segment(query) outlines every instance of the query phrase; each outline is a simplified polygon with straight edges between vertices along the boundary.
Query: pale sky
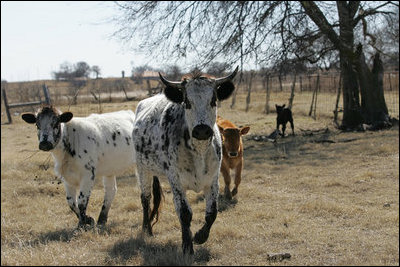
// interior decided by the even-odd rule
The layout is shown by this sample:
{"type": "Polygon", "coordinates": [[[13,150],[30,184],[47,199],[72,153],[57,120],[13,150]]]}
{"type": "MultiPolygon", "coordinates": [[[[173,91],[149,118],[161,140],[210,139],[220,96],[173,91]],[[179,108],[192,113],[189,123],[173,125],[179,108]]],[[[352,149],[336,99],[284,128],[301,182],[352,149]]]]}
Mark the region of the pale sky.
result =
{"type": "Polygon", "coordinates": [[[51,72],[59,70],[60,64],[67,62],[74,64],[83,60],[91,66],[98,65],[101,70],[101,77],[121,77],[121,71],[125,70],[125,76],[130,76],[132,68],[131,60],[136,67],[147,63],[151,66],[155,66],[154,61],[142,55],[126,50],[118,40],[108,38],[115,30],[115,25],[104,22],[116,13],[113,2],[79,1],[1,1],[1,79],[9,82],[38,80],[43,79],[52,79],[51,72]]]}

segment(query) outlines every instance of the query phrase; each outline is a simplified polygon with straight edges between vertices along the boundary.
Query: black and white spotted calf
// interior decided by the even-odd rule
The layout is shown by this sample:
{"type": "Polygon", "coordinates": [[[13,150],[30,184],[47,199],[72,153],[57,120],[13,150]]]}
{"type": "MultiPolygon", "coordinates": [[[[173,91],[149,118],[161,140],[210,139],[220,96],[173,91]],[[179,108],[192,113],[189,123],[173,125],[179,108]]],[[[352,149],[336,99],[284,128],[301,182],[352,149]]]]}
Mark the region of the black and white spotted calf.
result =
{"type": "Polygon", "coordinates": [[[134,165],[135,155],[132,139],[132,133],[135,116],[133,111],[128,110],[102,114],[93,114],[87,117],[74,117],[70,111],[62,113],[57,109],[51,106],[44,106],[36,114],[26,113],[22,115],[23,120],[31,124],[36,123],[39,142],[39,149],[45,151],[51,151],[55,162],[55,173],[62,178],[65,188],[67,201],[70,207],[79,219],[79,227],[89,224],[94,226],[94,219],[86,215],[86,209],[96,176],[102,176],[105,193],[103,205],[97,223],[99,225],[104,225],[107,220],[109,210],[117,190],[115,174],[134,165]]]}
{"type": "Polygon", "coordinates": [[[137,107],[133,136],[136,152],[137,174],[141,190],[141,198],[143,209],[143,230],[152,236],[152,227],[151,222],[159,203],[156,200],[152,212],[150,206],[152,183],[157,183],[153,188],[153,196],[159,200],[161,190],[154,190],[159,184],[158,177],[167,177],[172,190],[175,208],[181,224],[183,253],[193,254],[193,242],[200,244],[204,243],[208,238],[211,227],[217,217],[217,202],[219,190],[218,176],[221,164],[221,139],[218,127],[216,123],[217,109],[217,100],[223,100],[228,98],[235,88],[232,80],[237,73],[238,67],[232,74],[226,77],[217,79],[211,76],[201,73],[184,75],[181,82],[172,82],[167,80],[160,74],[161,81],[166,85],[164,92],[141,101],[137,107]],[[205,224],[193,237],[190,228],[192,217],[192,212],[185,193],[188,189],[198,192],[204,191],[206,201],[205,224]],[[154,195],[154,191],[159,193],[154,195]]]}

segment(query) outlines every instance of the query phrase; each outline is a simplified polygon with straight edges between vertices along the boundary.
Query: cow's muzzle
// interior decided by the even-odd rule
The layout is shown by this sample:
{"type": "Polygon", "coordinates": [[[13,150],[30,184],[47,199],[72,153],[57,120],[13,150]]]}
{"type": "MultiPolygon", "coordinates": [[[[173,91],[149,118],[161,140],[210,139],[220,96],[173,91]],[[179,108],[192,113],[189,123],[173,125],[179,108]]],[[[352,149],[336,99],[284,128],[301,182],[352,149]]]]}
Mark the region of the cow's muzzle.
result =
{"type": "Polygon", "coordinates": [[[195,126],[193,130],[192,131],[192,136],[197,139],[200,140],[206,140],[210,138],[213,134],[213,131],[208,125],[202,124],[195,126]]]}
{"type": "Polygon", "coordinates": [[[51,143],[47,141],[43,141],[39,143],[39,149],[45,151],[49,151],[49,150],[53,149],[53,147],[52,143],[51,143]]]}

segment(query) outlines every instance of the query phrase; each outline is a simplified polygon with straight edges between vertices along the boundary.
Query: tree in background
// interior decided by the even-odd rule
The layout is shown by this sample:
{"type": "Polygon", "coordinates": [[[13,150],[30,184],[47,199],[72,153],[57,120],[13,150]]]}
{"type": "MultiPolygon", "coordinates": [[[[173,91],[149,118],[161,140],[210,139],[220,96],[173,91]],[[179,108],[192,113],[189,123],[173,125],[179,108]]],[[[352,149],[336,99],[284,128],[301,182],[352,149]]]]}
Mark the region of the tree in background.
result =
{"type": "MultiPolygon", "coordinates": [[[[53,72],[52,75],[56,80],[71,80],[75,78],[88,78],[90,73],[92,70],[90,66],[85,62],[84,61],[80,61],[73,65],[70,64],[72,63],[66,62],[60,64],[60,70],[58,71],[53,72]]],[[[98,68],[98,72],[100,69],[98,66],[94,66],[98,68]]]]}
{"type": "MultiPolygon", "coordinates": [[[[200,62],[194,62],[195,66],[204,67],[217,59],[223,58],[230,67],[240,62],[243,70],[243,63],[251,61],[265,67],[271,67],[282,62],[291,62],[295,60],[328,67],[339,58],[342,79],[343,105],[344,109],[341,128],[349,130],[360,129],[363,123],[386,126],[391,124],[384,104],[370,106],[370,101],[365,101],[365,107],[361,109],[360,98],[368,98],[368,95],[383,95],[383,87],[375,88],[370,87],[364,88],[359,87],[369,83],[365,79],[369,62],[374,59],[379,64],[378,52],[386,52],[377,50],[370,41],[378,24],[387,25],[398,15],[398,2],[340,1],[335,2],[293,1],[177,1],[168,2],[146,1],[144,2],[115,2],[121,13],[114,18],[117,26],[115,36],[127,43],[133,39],[140,40],[140,48],[147,50],[151,55],[168,60],[191,57],[198,58],[200,62]],[[380,92],[369,94],[369,90],[376,90],[380,92]]],[[[376,67],[372,71],[383,71],[383,69],[376,67]]],[[[380,81],[374,81],[378,86],[380,81]]],[[[380,78],[379,73],[375,77],[380,78]]]]}
{"type": "Polygon", "coordinates": [[[79,78],[83,77],[88,78],[91,70],[90,66],[85,62],[83,61],[79,61],[81,62],[77,62],[74,66],[74,71],[73,73],[74,77],[79,78]]]}
{"type": "Polygon", "coordinates": [[[101,70],[99,66],[95,65],[91,67],[91,72],[93,72],[96,78],[97,80],[100,74],[101,74],[101,70]]]}
{"type": "Polygon", "coordinates": [[[217,77],[219,76],[223,76],[224,73],[230,69],[230,67],[228,63],[216,62],[211,62],[208,67],[206,72],[209,74],[213,75],[217,77]]]}
{"type": "Polygon", "coordinates": [[[176,65],[168,65],[166,68],[166,76],[171,80],[180,80],[183,74],[180,67],[176,65]]]}

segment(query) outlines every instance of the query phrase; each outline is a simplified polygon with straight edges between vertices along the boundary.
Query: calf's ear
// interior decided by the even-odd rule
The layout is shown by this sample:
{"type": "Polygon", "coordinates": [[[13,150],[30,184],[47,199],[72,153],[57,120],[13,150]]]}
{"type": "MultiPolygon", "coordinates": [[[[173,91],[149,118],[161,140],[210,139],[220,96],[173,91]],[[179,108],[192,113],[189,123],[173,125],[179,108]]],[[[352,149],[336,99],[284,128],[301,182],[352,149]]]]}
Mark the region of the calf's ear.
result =
{"type": "Polygon", "coordinates": [[[71,120],[73,116],[74,115],[70,112],[65,112],[63,113],[59,116],[60,122],[65,123],[71,120]]]}
{"type": "Polygon", "coordinates": [[[228,81],[224,82],[217,87],[217,97],[219,101],[225,100],[225,99],[229,98],[233,91],[234,91],[235,87],[232,81],[228,81]]]}
{"type": "Polygon", "coordinates": [[[244,126],[246,127],[242,127],[240,130],[240,134],[242,135],[245,135],[249,132],[250,128],[249,126],[244,126]]]}
{"type": "Polygon", "coordinates": [[[21,114],[23,115],[21,116],[24,121],[31,124],[36,123],[36,116],[34,114],[30,113],[23,113],[25,114],[21,114]]]}
{"type": "Polygon", "coordinates": [[[285,104],[283,104],[282,107],[283,109],[285,106],[285,104]]]}
{"type": "Polygon", "coordinates": [[[224,128],[219,125],[218,126],[221,136],[222,134],[223,136],[224,128]]]}
{"type": "Polygon", "coordinates": [[[167,98],[171,101],[179,104],[183,102],[183,92],[179,88],[171,86],[167,86],[164,90],[164,93],[167,98]]]}

